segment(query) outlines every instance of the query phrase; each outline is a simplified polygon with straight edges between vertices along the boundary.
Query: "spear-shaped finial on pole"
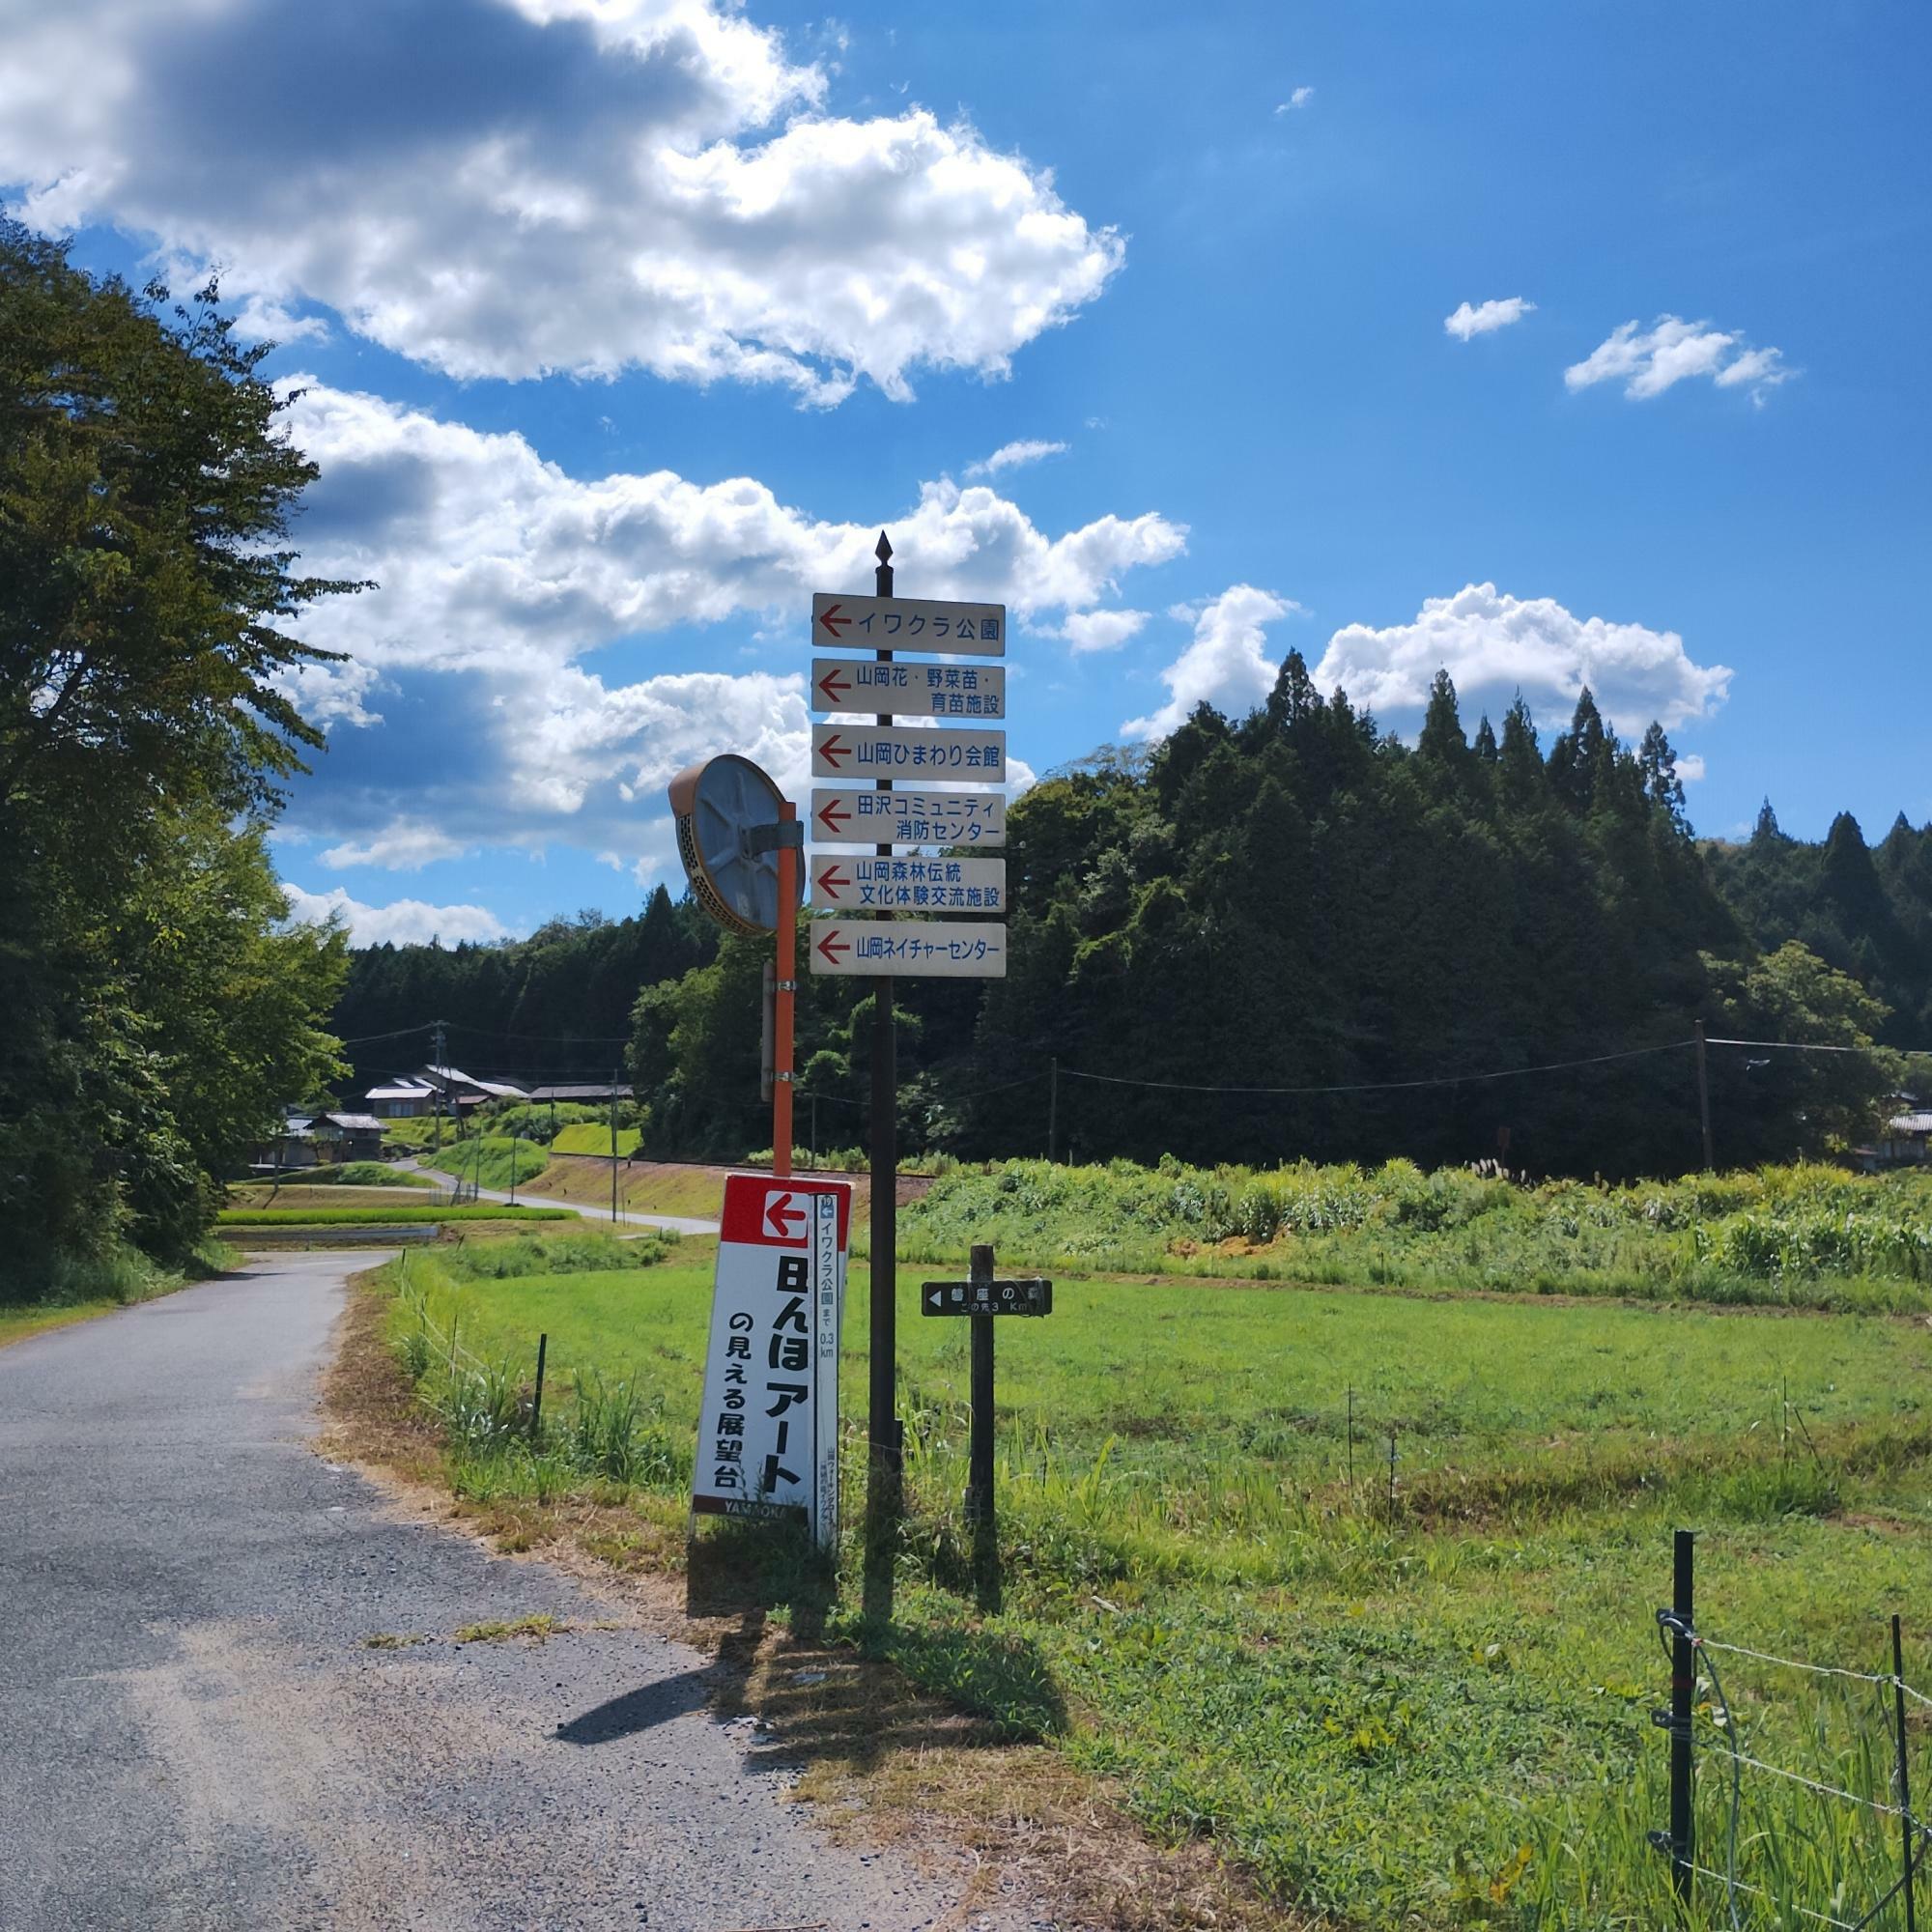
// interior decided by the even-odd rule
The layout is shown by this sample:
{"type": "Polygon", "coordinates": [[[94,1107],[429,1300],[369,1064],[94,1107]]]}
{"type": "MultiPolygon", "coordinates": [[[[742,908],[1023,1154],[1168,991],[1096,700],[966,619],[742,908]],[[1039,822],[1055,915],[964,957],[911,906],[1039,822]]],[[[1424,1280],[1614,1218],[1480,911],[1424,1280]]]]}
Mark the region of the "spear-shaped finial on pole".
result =
{"type": "Polygon", "coordinates": [[[874,553],[879,560],[875,575],[876,581],[875,593],[883,598],[894,595],[894,574],[890,561],[893,554],[893,548],[886,533],[882,530],[874,553]]]}

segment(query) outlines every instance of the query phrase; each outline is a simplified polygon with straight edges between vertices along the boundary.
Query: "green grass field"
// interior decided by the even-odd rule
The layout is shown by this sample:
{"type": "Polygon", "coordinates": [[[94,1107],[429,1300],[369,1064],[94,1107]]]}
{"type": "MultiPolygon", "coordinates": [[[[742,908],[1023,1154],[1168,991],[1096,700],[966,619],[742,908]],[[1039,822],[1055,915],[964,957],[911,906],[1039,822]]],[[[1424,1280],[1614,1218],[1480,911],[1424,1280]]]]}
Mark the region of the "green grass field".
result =
{"type": "Polygon", "coordinates": [[[440,1208],[405,1202],[394,1207],[255,1208],[224,1209],[216,1219],[221,1228],[406,1225],[438,1222],[575,1220],[569,1208],[514,1207],[492,1204],[440,1208]]]}
{"type": "MultiPolygon", "coordinates": [[[[608,1122],[579,1122],[562,1127],[550,1144],[552,1151],[563,1154],[611,1156],[612,1135],[608,1122]]],[[[639,1127],[619,1127],[616,1132],[616,1151],[619,1157],[626,1157],[636,1152],[640,1143],[641,1135],[639,1127]]]]}
{"type": "Polygon", "coordinates": [[[502,1191],[534,1179],[548,1164],[548,1155],[541,1146],[527,1138],[479,1134],[420,1154],[422,1165],[460,1179],[473,1181],[482,1187],[502,1191]]]}
{"type": "MultiPolygon", "coordinates": [[[[965,1453],[966,1325],[916,1316],[917,1265],[902,1268],[900,1342],[912,1506],[890,1625],[860,1623],[856,1548],[847,1540],[838,1625],[929,1685],[1121,1781],[1132,1808],[1157,1833],[1212,1836],[1276,1898],[1362,1925],[1654,1927],[1669,1918],[1664,1867],[1643,1834],[1664,1823],[1663,1745],[1648,1715],[1667,1694],[1653,1612],[1668,1597],[1671,1528],[1700,1529],[1700,1621],[1714,1635],[1784,1655],[1878,1671],[1888,1611],[1907,1615],[1909,1675],[1932,1689],[1932,1327],[1891,1317],[1062,1277],[1052,1318],[1000,1326],[1001,1530],[1008,1588],[997,1612],[975,1605],[957,1511],[965,1453]]],[[[465,1350],[526,1377],[537,1332],[548,1332],[559,1443],[574,1439],[569,1380],[582,1371],[603,1423],[619,1384],[638,1435],[638,1506],[668,1520],[687,1481],[708,1309],[709,1264],[696,1244],[624,1258],[579,1233],[414,1257],[395,1319],[399,1348],[414,1326],[426,1391],[438,1386],[429,1343],[455,1320],[465,1350]]],[[[1793,1903],[1852,1919],[1889,1885],[1895,1848],[1883,1820],[1760,1775],[1745,1785],[1740,1876],[1793,1903]]],[[[1730,1660],[1723,1676],[1746,1749],[1833,1785],[1884,1797],[1883,1731],[1871,1688],[1730,1660]]],[[[484,1435],[457,1454],[452,1474],[473,1495],[554,1493],[583,1480],[584,1463],[484,1435]]],[[[864,1270],[854,1270],[846,1317],[848,1475],[858,1494],[867,1321],[864,1270]]],[[[1706,1862],[1722,1863],[1722,1761],[1700,1753],[1706,1862]]],[[[1747,1926],[1806,1922],[1745,1904],[1747,1926]]],[[[1715,1891],[1697,1923],[1730,1923],[1715,1891]]]]}

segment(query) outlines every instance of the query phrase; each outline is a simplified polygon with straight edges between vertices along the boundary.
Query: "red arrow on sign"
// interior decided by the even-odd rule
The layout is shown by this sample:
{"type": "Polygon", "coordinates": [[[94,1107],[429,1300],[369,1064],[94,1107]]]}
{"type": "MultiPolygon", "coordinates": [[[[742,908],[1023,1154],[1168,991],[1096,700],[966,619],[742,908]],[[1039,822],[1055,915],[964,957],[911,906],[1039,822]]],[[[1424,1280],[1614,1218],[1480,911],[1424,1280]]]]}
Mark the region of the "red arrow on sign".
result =
{"type": "Polygon", "coordinates": [[[836,731],[826,739],[818,749],[824,759],[836,769],[841,768],[841,759],[851,756],[852,749],[844,746],[836,731]]]}
{"type": "Polygon", "coordinates": [[[829,706],[838,706],[841,699],[850,692],[851,686],[843,678],[843,667],[834,666],[818,682],[816,687],[824,696],[829,706]]]}
{"type": "Polygon", "coordinates": [[[824,808],[815,815],[828,832],[836,834],[838,828],[849,821],[852,814],[834,798],[828,801],[824,808]]]}
{"type": "Polygon", "coordinates": [[[766,1232],[782,1239],[792,1237],[792,1224],[795,1220],[802,1223],[806,1217],[802,1210],[795,1209],[793,1204],[795,1197],[789,1193],[774,1193],[767,1196],[764,1218],[766,1232]]]}
{"type": "Polygon", "coordinates": [[[826,867],[818,875],[818,885],[827,895],[835,899],[839,896],[839,889],[852,883],[843,876],[836,864],[826,867]]]}
{"type": "Polygon", "coordinates": [[[821,613],[819,621],[836,639],[839,638],[843,629],[855,621],[849,616],[839,614],[843,607],[838,604],[832,604],[821,613]]]}
{"type": "Polygon", "coordinates": [[[828,932],[817,944],[817,951],[832,964],[839,963],[850,949],[850,942],[846,940],[837,930],[828,932]]]}

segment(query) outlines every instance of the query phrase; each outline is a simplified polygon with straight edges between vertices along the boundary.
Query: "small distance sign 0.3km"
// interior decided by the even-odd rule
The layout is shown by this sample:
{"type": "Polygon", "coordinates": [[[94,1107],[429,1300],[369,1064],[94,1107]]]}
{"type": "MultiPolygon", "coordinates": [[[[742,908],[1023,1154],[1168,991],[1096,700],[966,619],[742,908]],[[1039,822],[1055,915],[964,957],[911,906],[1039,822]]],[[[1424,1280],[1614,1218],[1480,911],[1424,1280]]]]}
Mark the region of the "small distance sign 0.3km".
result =
{"type": "Polygon", "coordinates": [[[946,847],[1003,846],[1007,841],[1007,799],[999,792],[913,788],[889,791],[814,788],[811,793],[809,837],[814,845],[845,843],[871,846],[890,844],[946,847]]]}
{"type": "Polygon", "coordinates": [[[878,921],[864,918],[815,921],[808,928],[810,969],[814,975],[872,977],[932,977],[1004,979],[1007,973],[1008,929],[1002,922],[948,922],[878,921]]]}
{"type": "Polygon", "coordinates": [[[815,647],[1002,657],[1006,652],[1007,619],[1004,605],[813,593],[810,637],[815,647]]]}

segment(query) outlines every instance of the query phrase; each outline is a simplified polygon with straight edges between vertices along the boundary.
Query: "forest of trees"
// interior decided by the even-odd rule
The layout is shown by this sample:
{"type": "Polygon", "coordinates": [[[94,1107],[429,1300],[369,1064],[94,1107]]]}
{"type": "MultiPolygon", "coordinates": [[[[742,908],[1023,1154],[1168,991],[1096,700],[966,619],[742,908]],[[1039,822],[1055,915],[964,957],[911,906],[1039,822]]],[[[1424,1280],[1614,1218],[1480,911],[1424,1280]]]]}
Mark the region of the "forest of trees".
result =
{"type": "MultiPolygon", "coordinates": [[[[1523,704],[1468,731],[1443,675],[1412,749],[1313,683],[1299,655],[1289,656],[1267,704],[1238,722],[1205,707],[1150,753],[1101,752],[1031,789],[1011,811],[1012,975],[1003,982],[901,981],[900,1114],[906,1144],[977,1155],[1045,1151],[1056,1084],[1058,1151],[1075,1157],[1506,1159],[1535,1172],[1682,1172],[1701,1155],[1691,1036],[1910,1048],[1932,1044],[1932,831],[1899,823],[1874,854],[1845,815],[1821,847],[1781,836],[1768,808],[1747,845],[1701,843],[1692,837],[1669,742],[1659,727],[1623,746],[1587,694],[1546,750],[1523,704]],[[1596,1063],[1515,1079],[1455,1079],[1567,1061],[1596,1063]],[[1204,1087],[1329,1088],[1293,1095],[1188,1091],[1204,1087]]],[[[554,925],[518,946],[358,952],[338,1019],[346,1037],[438,1016],[476,1031],[450,1039],[503,1072],[602,1063],[540,1037],[625,1031],[651,1148],[669,1154],[736,1156],[769,1138],[756,1089],[760,945],[723,938],[660,889],[638,920],[554,925]]],[[[1719,1047],[1710,1050],[1715,1135],[1723,1165],[1829,1150],[1867,1135],[1883,1094],[1913,1076],[1898,1053],[1818,1056],[1719,1047]]],[[[802,1134],[816,1099],[821,1146],[863,1139],[871,997],[862,982],[806,978],[800,1001],[802,1134]]]]}
{"type": "Polygon", "coordinates": [[[62,247],[0,221],[0,1217],[7,1229],[0,1295],[76,1289],[140,1268],[134,1249],[169,1262],[185,1258],[212,1221],[219,1186],[292,1096],[318,1091],[340,1067],[322,1025],[347,964],[341,934],[291,924],[264,844],[282,781],[320,739],[288,702],[283,680],[314,653],[280,628],[314,598],[354,587],[301,579],[284,540],[311,469],[279,431],[280,399],[254,373],[264,350],[235,345],[212,286],[185,304],[75,271],[62,247]]]}

